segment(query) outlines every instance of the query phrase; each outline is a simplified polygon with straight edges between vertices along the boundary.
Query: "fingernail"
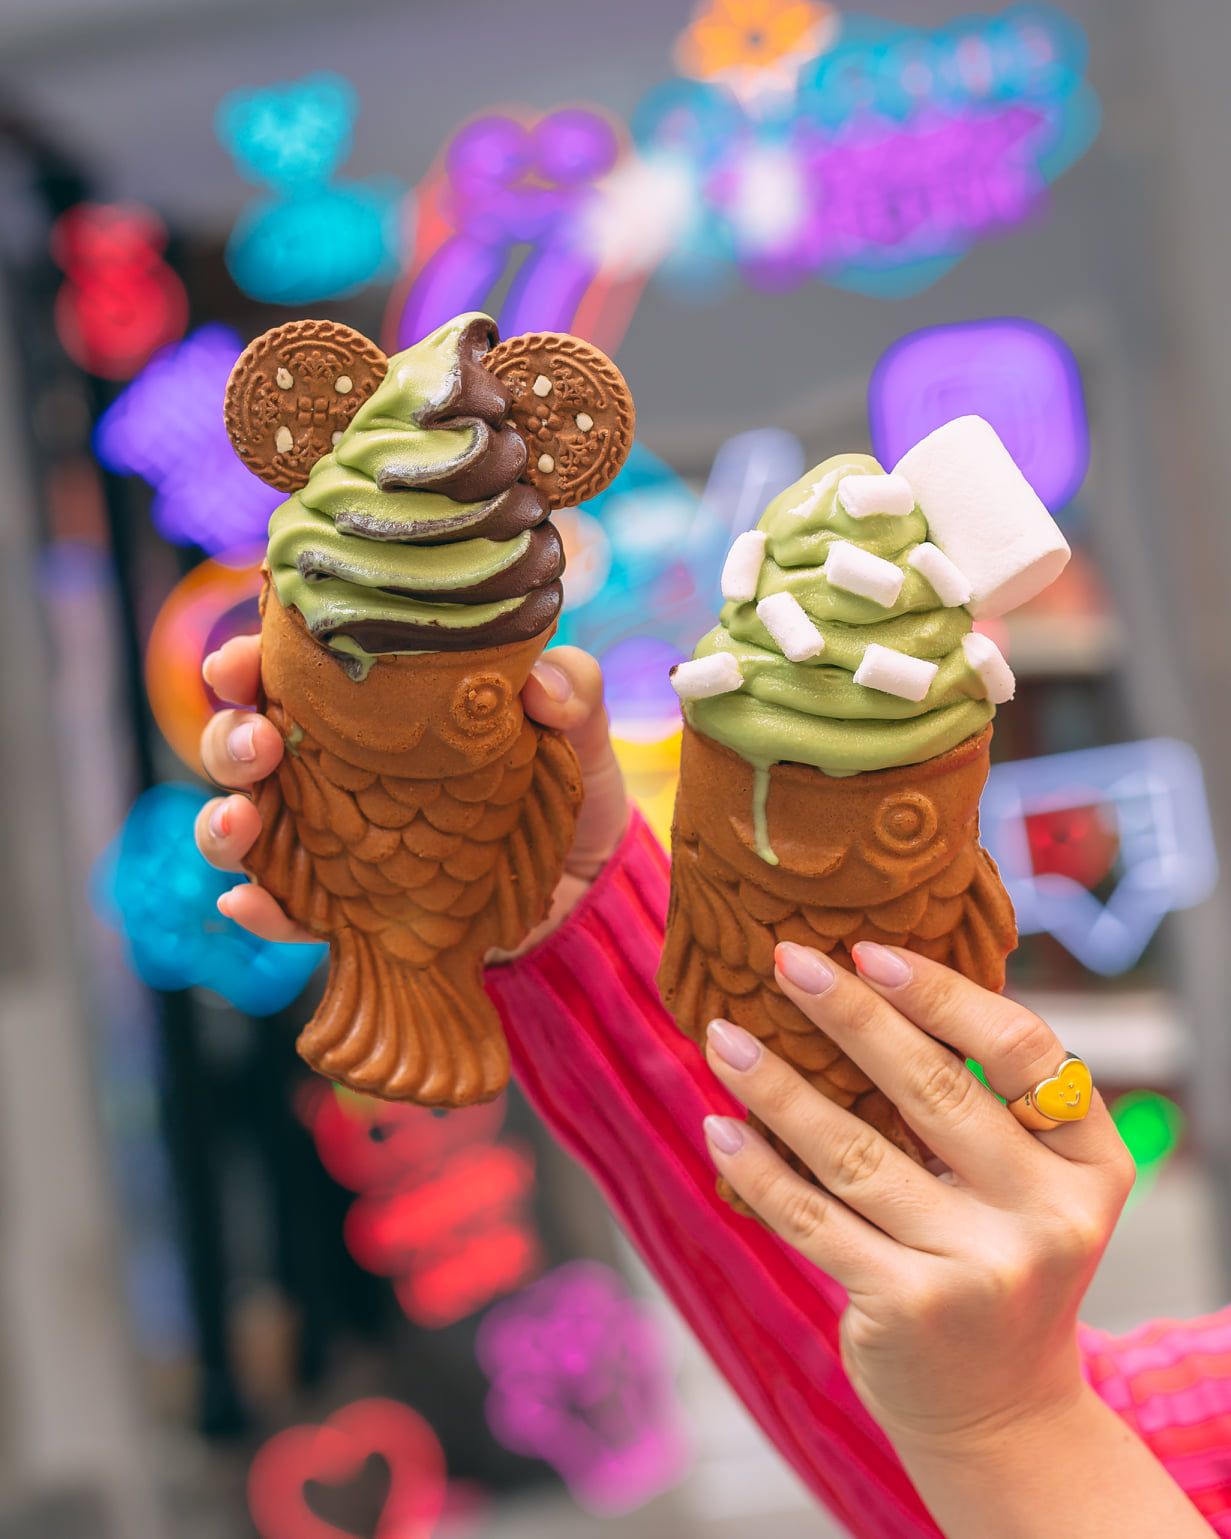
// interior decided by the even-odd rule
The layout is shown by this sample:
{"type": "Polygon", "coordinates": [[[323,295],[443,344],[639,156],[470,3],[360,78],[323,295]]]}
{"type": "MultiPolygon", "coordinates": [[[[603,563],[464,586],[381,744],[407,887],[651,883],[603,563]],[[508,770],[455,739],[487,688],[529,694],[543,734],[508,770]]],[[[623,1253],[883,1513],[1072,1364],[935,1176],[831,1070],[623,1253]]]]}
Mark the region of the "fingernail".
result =
{"type": "Polygon", "coordinates": [[[832,966],[816,951],[791,943],[781,943],[776,949],[775,958],[778,969],[789,982],[806,993],[819,996],[827,992],[836,981],[836,974],[832,966]]]}
{"type": "Polygon", "coordinates": [[[569,700],[574,692],[572,681],[563,669],[551,662],[541,658],[533,667],[532,674],[551,700],[557,703],[563,703],[569,700]]]}
{"type": "Polygon", "coordinates": [[[227,737],[227,751],[233,759],[239,762],[250,762],[256,758],[255,739],[255,726],[251,723],[246,723],[233,729],[227,737]]]}
{"type": "Polygon", "coordinates": [[[202,675],[206,683],[212,686],[213,682],[211,675],[218,659],[220,655],[220,650],[215,650],[207,655],[203,661],[201,668],[202,675]]]}
{"type": "Polygon", "coordinates": [[[218,803],[211,813],[208,821],[209,831],[215,838],[220,839],[226,838],[230,831],[230,809],[228,801],[224,800],[218,803]]]}
{"type": "Polygon", "coordinates": [[[232,898],[234,889],[230,889],[219,896],[216,901],[216,906],[219,912],[225,917],[231,917],[231,910],[232,898]]]}
{"type": "Polygon", "coordinates": [[[744,1132],[739,1122],[729,1117],[710,1115],[705,1118],[703,1124],[706,1137],[716,1150],[726,1155],[735,1155],[744,1145],[744,1132]]]}
{"type": "Polygon", "coordinates": [[[731,1068],[741,1071],[747,1071],[755,1065],[761,1056],[761,1044],[746,1030],[724,1020],[718,1019],[710,1022],[707,1028],[707,1038],[719,1058],[731,1068]]]}
{"type": "Polygon", "coordinates": [[[908,962],[898,953],[876,943],[860,942],[852,949],[852,955],[859,973],[870,981],[891,988],[901,987],[911,980],[912,970],[908,962]]]}

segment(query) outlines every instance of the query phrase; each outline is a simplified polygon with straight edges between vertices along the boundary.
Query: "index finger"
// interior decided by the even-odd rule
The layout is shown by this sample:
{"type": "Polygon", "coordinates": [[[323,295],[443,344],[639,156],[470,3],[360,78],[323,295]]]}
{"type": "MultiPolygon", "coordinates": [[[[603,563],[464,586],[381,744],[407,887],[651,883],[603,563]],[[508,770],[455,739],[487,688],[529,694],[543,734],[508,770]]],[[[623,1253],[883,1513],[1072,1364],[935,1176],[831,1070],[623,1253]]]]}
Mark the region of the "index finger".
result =
{"type": "MultiPolygon", "coordinates": [[[[913,1024],[980,1064],[992,1089],[1010,1102],[1057,1072],[1067,1052],[1050,1027],[1023,1005],[985,989],[951,968],[902,949],[859,943],[852,953],[861,978],[913,1024]]],[[[1086,1117],[1034,1136],[1075,1162],[1093,1164],[1113,1162],[1121,1156],[1121,1141],[1104,1102],[1095,1090],[1086,1117]]]]}
{"type": "Polygon", "coordinates": [[[206,682],[218,697],[239,706],[251,706],[257,703],[260,687],[260,635],[233,637],[206,657],[202,665],[202,674],[206,682]]]}

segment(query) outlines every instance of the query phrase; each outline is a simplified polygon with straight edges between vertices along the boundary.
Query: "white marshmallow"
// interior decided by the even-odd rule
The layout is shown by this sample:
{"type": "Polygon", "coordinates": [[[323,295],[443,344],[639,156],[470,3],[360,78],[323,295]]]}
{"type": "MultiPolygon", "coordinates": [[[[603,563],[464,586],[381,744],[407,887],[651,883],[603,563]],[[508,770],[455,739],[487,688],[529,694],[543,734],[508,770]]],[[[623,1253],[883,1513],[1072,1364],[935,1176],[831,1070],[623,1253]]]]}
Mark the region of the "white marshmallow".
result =
{"type": "Polygon", "coordinates": [[[756,613],[787,659],[793,662],[802,662],[821,653],[825,645],[823,636],[792,594],[780,592],[763,598],[756,606],[756,613]]]}
{"type": "Polygon", "coordinates": [[[869,599],[886,608],[895,604],[900,594],[904,578],[904,572],[892,563],[848,542],[840,541],[830,545],[823,571],[831,586],[869,599]]]}
{"type": "Polygon", "coordinates": [[[931,540],[955,563],[971,585],[969,609],[975,617],[997,617],[1028,601],[1056,579],[1072,554],[1061,531],[989,423],[977,416],[964,416],[937,428],[903,456],[893,472],[905,476],[928,523],[931,540]]]}
{"type": "Polygon", "coordinates": [[[737,602],[750,602],[755,599],[759,577],[763,563],[767,538],[766,533],[753,529],[740,534],[733,543],[725,561],[721,577],[721,591],[724,599],[737,602]]]}
{"type": "Polygon", "coordinates": [[[681,699],[702,699],[737,690],[742,686],[743,678],[736,658],[731,653],[721,652],[702,658],[685,661],[675,666],[670,675],[672,686],[681,699]]]}
{"type": "Polygon", "coordinates": [[[924,700],[938,671],[939,665],[873,642],[866,647],[862,661],[853,676],[856,683],[878,691],[916,702],[924,700]]]}
{"type": "Polygon", "coordinates": [[[844,510],[850,517],[858,519],[876,516],[906,516],[914,510],[915,498],[911,485],[903,476],[896,474],[884,475],[847,475],[838,482],[837,496],[844,510]]]}
{"type": "Polygon", "coordinates": [[[967,663],[983,684],[987,699],[995,706],[1013,700],[1015,692],[1015,676],[995,642],[985,635],[972,632],[963,637],[962,646],[967,663]]]}
{"type": "Polygon", "coordinates": [[[932,542],[923,542],[910,552],[906,563],[919,572],[929,583],[945,607],[959,607],[968,603],[972,596],[969,582],[959,568],[932,542]]]}

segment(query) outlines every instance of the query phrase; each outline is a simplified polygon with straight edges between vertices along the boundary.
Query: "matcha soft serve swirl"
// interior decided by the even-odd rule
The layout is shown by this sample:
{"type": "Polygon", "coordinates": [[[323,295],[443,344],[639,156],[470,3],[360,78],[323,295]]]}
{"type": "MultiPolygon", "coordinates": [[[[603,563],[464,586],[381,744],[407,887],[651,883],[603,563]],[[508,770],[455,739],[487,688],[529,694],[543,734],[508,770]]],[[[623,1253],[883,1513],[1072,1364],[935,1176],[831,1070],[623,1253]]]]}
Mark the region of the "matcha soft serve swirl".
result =
{"type": "MultiPolygon", "coordinates": [[[[851,516],[838,494],[845,477],[884,476],[881,465],[867,455],[840,455],[826,461],[773,500],[758,523],[765,547],[752,598],[725,603],[719,625],[702,638],[695,653],[696,660],[727,654],[739,669],[723,692],[685,700],[685,715],[693,728],[736,752],[763,772],[776,762],[797,761],[837,777],[916,763],[938,756],[985,728],[995,709],[967,643],[974,622],[964,605],[946,604],[912,557],[928,544],[928,524],[917,505],[908,511],[851,516]],[[919,699],[914,699],[855,681],[872,645],[936,667],[919,699]],[[792,662],[766,624],[764,600],[783,593],[795,600],[823,645],[812,655],[792,662]],[[877,558],[900,572],[900,590],[888,603],[838,585],[838,568],[858,564],[858,551],[877,558]]],[[[897,580],[885,568],[872,566],[892,590],[897,580]]]]}
{"type": "Polygon", "coordinates": [[[543,495],[519,479],[526,463],[526,444],[506,422],[508,393],[481,361],[496,336],[492,319],[477,313],[460,316],[389,361],[387,374],[298,491],[276,510],[270,522],[268,556],[271,579],[283,606],[299,611],[313,636],[339,654],[360,678],[379,654],[466,650],[524,640],[548,628],[560,610],[563,549],[543,495]]]}

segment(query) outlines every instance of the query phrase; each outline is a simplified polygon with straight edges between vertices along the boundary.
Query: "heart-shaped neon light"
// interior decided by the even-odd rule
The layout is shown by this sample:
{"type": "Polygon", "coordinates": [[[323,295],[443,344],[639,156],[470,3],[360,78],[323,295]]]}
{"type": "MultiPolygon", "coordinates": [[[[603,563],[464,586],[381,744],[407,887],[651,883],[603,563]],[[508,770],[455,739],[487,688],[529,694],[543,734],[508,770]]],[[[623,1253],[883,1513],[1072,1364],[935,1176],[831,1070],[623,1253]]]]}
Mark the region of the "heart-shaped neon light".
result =
{"type": "Polygon", "coordinates": [[[251,1517],[261,1539],[355,1539],[353,1535],[322,1519],[307,1505],[306,1484],[340,1485],[357,1477],[372,1454],[384,1459],[390,1473],[390,1488],[373,1539],[429,1539],[445,1505],[446,1475],[443,1451],[430,1426],[408,1407],[386,1399],[367,1399],[341,1409],[320,1426],[294,1426],[275,1435],[257,1453],[248,1474],[248,1500],[251,1517]]]}
{"type": "Polygon", "coordinates": [[[1034,1092],[1033,1099],[1039,1111],[1056,1121],[1065,1122],[1080,1120],[1089,1111],[1093,1086],[1090,1071],[1083,1061],[1071,1056],[1061,1066],[1056,1075],[1041,1082],[1034,1092]]]}

